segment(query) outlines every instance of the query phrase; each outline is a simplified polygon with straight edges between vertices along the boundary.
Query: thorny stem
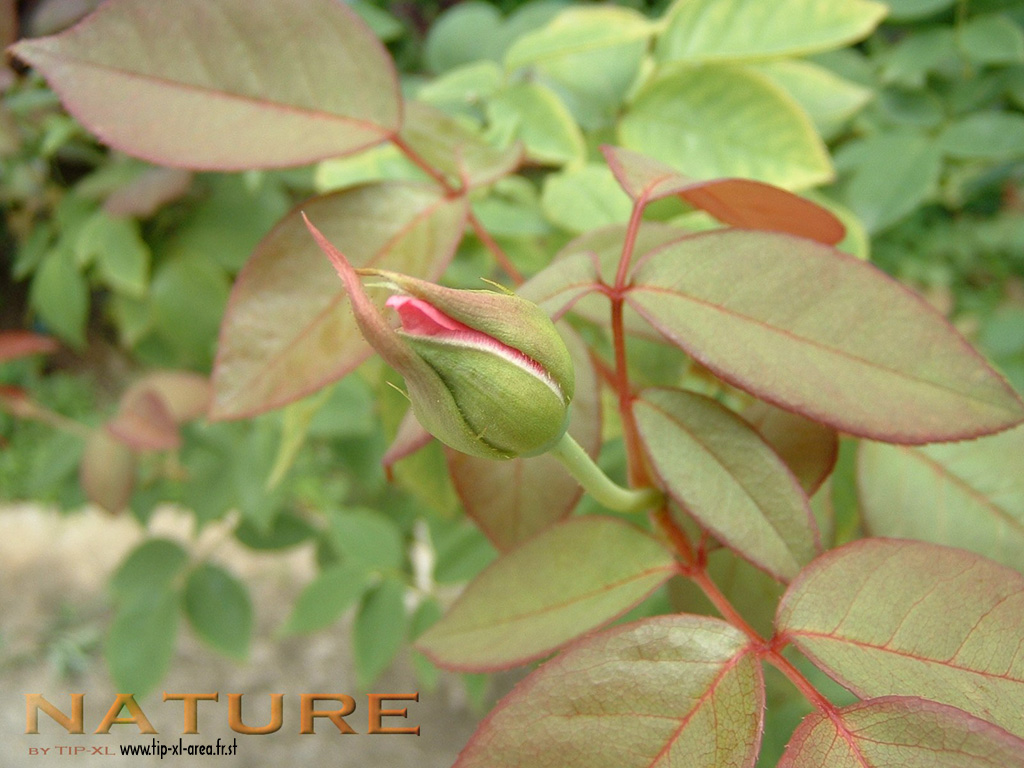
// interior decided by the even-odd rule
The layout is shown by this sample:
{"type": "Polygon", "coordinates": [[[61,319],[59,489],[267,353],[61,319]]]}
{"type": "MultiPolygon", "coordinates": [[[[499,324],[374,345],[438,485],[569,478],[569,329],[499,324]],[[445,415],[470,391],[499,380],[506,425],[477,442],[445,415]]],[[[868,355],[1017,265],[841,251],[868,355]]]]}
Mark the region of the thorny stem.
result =
{"type": "Polygon", "coordinates": [[[550,453],[560,460],[580,483],[598,502],[612,510],[629,513],[646,511],[662,502],[663,498],[661,492],[651,487],[635,489],[624,488],[615,483],[600,469],[583,449],[569,434],[565,433],[550,453]]]}

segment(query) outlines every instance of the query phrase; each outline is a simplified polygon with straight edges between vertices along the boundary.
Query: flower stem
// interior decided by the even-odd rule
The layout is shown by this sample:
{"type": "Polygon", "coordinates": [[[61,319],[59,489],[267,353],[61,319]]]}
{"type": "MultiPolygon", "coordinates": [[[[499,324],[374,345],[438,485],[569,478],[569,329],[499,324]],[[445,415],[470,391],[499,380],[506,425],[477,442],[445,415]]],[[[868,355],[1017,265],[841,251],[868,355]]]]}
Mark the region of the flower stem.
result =
{"type": "Polygon", "coordinates": [[[584,489],[603,505],[613,510],[627,513],[644,511],[658,505],[662,500],[661,492],[653,488],[630,489],[620,486],[611,480],[594,462],[583,449],[569,434],[566,432],[550,453],[560,460],[580,483],[584,489]]]}

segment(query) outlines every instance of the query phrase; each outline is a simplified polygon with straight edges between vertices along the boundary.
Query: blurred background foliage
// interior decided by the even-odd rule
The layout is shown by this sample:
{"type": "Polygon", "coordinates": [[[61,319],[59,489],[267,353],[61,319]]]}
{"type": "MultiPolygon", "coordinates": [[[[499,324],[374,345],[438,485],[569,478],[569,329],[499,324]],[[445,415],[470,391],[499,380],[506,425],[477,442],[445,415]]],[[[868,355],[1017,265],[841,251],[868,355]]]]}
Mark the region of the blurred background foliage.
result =
{"type": "MultiPolygon", "coordinates": [[[[628,218],[630,205],[598,153],[605,142],[647,153],[694,177],[749,175],[801,192],[836,211],[849,227],[844,249],[920,289],[1024,391],[1024,3],[1007,0],[889,0],[884,22],[864,0],[833,5],[857,10],[819,27],[785,10],[800,0],[784,0],[765,17],[743,0],[631,1],[603,4],[537,0],[454,1],[356,0],[351,3],[388,47],[398,64],[405,94],[440,111],[459,141],[501,148],[519,140],[527,158],[520,171],[474,193],[473,210],[525,275],[538,271],[573,235],[628,218]]],[[[417,177],[418,172],[390,146],[296,170],[234,174],[198,173],[155,167],[104,149],[68,115],[40,77],[13,64],[0,72],[0,329],[28,329],[60,339],[54,354],[0,361],[0,502],[29,499],[75,511],[88,500],[146,521],[159,504],[174,503],[193,512],[197,527],[228,518],[242,544],[271,551],[314,541],[321,572],[298,601],[283,633],[327,628],[354,605],[355,662],[365,685],[440,614],[437,586],[465,581],[494,557],[492,546],[463,517],[436,444],[393,467],[395,483],[388,483],[380,459],[396,429],[405,403],[386,383],[393,377],[377,363],[282,411],[242,421],[208,423],[192,416],[171,419],[167,450],[97,438],[100,428],[134,413],[148,371],[173,369],[208,376],[232,281],[258,242],[284,213],[304,197],[373,179],[417,177]],[[89,460],[122,470],[90,475],[89,460]]],[[[157,685],[172,654],[179,609],[200,638],[229,658],[245,658],[252,629],[252,609],[245,584],[211,560],[194,562],[178,543],[154,538],[130,555],[110,584],[115,613],[104,645],[113,676],[140,690],[157,685]],[[131,627],[150,626],[158,654],[138,658],[131,627]]],[[[0,1],[0,43],[59,31],[96,6],[95,0],[0,1]]],[[[841,538],[854,536],[858,525],[851,448],[845,447],[831,487],[841,538]]],[[[445,280],[468,285],[494,269],[481,243],[468,235],[445,280]]],[[[642,379],[663,377],[655,344],[645,344],[636,361],[642,379]]],[[[671,204],[658,204],[653,215],[697,229],[707,224],[671,204]]],[[[613,474],[622,469],[612,423],[602,460],[613,474]]],[[[768,738],[765,761],[777,755],[789,731],[768,738]]],[[[437,677],[425,658],[415,659],[426,687],[437,677]]],[[[479,695],[484,681],[474,675],[466,681],[479,695]]]]}

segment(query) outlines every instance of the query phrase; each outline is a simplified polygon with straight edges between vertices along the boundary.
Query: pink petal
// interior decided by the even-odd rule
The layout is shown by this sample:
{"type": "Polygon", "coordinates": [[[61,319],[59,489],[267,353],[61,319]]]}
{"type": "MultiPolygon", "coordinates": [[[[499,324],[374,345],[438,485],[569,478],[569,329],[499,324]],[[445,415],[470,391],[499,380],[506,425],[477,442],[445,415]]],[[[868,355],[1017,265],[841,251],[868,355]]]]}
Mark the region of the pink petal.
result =
{"type": "Polygon", "coordinates": [[[453,331],[468,332],[475,335],[485,335],[448,316],[424,300],[404,295],[393,295],[387,299],[386,305],[395,309],[398,313],[402,323],[402,329],[407,333],[426,337],[448,335],[453,331]]]}

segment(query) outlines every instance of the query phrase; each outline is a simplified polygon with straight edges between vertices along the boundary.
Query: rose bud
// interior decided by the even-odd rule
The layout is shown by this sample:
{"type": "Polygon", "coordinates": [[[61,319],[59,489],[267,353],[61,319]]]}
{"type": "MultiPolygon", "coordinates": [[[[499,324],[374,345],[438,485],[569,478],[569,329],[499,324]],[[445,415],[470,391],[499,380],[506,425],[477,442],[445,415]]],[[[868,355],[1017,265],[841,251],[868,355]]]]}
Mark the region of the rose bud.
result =
{"type": "Polygon", "coordinates": [[[414,413],[424,428],[447,445],[468,454],[488,458],[508,458],[535,455],[552,449],[566,431],[575,375],[569,352],[550,319],[534,304],[515,295],[483,290],[456,290],[384,270],[354,269],[343,255],[307,220],[307,226],[342,278],[359,328],[367,340],[405,379],[414,413]],[[358,277],[371,275],[394,292],[386,304],[397,312],[403,327],[395,331],[368,298],[358,277]]]}

